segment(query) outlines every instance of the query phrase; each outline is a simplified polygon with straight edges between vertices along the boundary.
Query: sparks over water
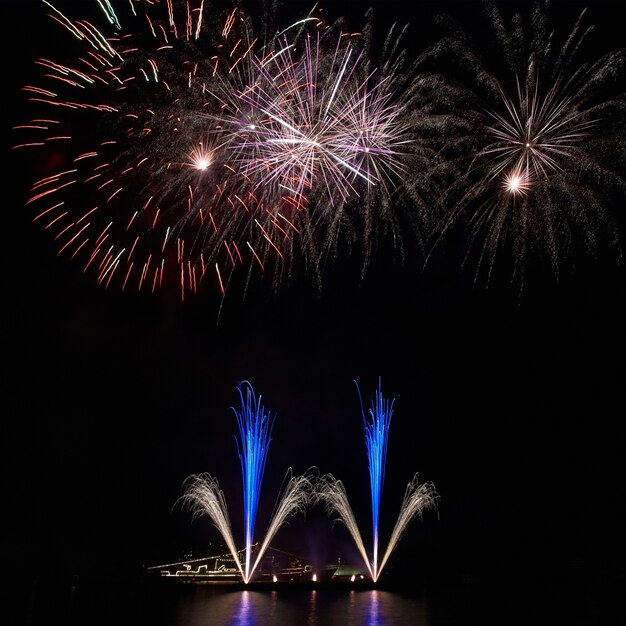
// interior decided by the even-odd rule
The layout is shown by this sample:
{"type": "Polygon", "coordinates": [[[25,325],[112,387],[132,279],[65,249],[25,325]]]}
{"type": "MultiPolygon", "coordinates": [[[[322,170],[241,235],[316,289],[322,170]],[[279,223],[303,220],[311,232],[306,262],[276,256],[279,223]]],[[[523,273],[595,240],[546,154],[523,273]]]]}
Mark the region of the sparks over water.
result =
{"type": "Polygon", "coordinates": [[[311,498],[312,487],[308,476],[293,476],[289,469],[266,533],[253,561],[254,536],[259,500],[269,445],[271,438],[272,422],[270,413],[265,411],[261,397],[257,397],[250,383],[244,380],[237,388],[241,404],[240,410],[231,407],[236,416],[239,430],[237,445],[243,480],[244,542],[244,563],[241,562],[232,531],[225,499],[217,480],[209,474],[192,475],[185,482],[183,495],[180,500],[190,508],[194,516],[208,515],[224,539],[244,582],[250,581],[267,548],[279,529],[289,517],[305,510],[311,498]]]}
{"type": "Polygon", "coordinates": [[[432,483],[419,484],[417,474],[407,486],[400,512],[383,557],[379,565],[378,558],[380,513],[386,461],[389,430],[395,400],[384,399],[380,382],[367,416],[361,404],[370,479],[373,533],[372,559],[369,558],[343,483],[330,474],[323,476],[319,481],[317,489],[317,499],[323,502],[329,512],[337,514],[350,533],[374,583],[378,580],[389,558],[410,522],[425,511],[436,508],[438,496],[432,483]]]}

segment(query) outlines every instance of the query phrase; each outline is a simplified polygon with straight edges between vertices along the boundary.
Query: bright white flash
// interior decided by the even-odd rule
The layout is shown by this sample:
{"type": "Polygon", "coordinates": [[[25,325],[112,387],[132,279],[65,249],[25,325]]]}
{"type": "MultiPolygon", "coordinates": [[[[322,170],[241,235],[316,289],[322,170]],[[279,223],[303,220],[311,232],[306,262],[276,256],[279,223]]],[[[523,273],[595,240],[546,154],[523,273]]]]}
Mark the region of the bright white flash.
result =
{"type": "Polygon", "coordinates": [[[532,184],[532,178],[528,171],[520,168],[515,168],[515,169],[505,174],[502,185],[504,191],[513,195],[526,195],[531,188],[532,184]]]}
{"type": "Polygon", "coordinates": [[[519,190],[521,182],[521,178],[518,176],[513,176],[508,180],[507,185],[508,189],[513,192],[517,192],[519,190]]]}
{"type": "Polygon", "coordinates": [[[193,148],[189,154],[189,160],[188,164],[195,169],[202,171],[206,170],[210,167],[214,160],[214,153],[213,149],[201,142],[194,148],[193,148]]]}
{"type": "Polygon", "coordinates": [[[202,158],[195,162],[195,167],[200,170],[204,170],[208,168],[210,164],[210,160],[206,158],[202,158]]]}

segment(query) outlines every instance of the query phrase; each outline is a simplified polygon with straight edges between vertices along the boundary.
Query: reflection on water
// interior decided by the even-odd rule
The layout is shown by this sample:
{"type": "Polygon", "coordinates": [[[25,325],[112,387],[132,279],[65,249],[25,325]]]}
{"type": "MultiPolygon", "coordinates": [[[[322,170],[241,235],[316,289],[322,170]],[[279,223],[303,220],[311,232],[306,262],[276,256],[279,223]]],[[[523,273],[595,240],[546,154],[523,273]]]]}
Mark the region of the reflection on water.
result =
{"type": "Polygon", "coordinates": [[[594,586],[587,582],[543,589],[539,586],[502,583],[451,585],[429,590],[405,587],[402,591],[390,591],[325,587],[314,590],[288,587],[265,591],[233,589],[207,586],[130,586],[115,584],[62,584],[51,579],[43,583],[36,581],[32,587],[23,586],[23,596],[16,595],[16,615],[11,604],[0,609],[0,623],[12,626],[127,626],[292,626],[451,626],[492,626],[547,623],[563,623],[569,626],[614,626],[626,624],[623,581],[594,586]]]}
{"type": "Polygon", "coordinates": [[[315,618],[316,610],[317,590],[312,590],[310,594],[309,605],[308,609],[307,622],[307,626],[313,626],[317,623],[315,618]]]}
{"type": "Polygon", "coordinates": [[[404,624],[412,624],[418,626],[429,626],[424,601],[394,593],[376,590],[361,591],[295,590],[266,592],[250,591],[226,591],[198,588],[196,592],[179,598],[178,608],[174,622],[175,626],[264,626],[274,624],[305,624],[309,626],[388,626],[404,624]]]}
{"type": "Polygon", "coordinates": [[[371,596],[369,604],[369,607],[366,618],[366,622],[367,626],[375,626],[382,623],[380,620],[380,596],[377,590],[371,591],[371,596]]]}

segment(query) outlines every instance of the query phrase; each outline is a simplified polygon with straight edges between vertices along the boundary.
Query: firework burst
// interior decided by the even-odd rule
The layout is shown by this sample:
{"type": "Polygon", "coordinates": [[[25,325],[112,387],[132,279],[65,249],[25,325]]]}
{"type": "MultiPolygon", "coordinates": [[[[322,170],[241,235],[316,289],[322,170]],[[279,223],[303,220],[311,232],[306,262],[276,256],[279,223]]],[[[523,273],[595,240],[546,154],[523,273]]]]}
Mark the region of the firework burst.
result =
{"type": "Polygon", "coordinates": [[[38,59],[42,74],[37,83],[23,88],[35,112],[29,122],[16,127],[27,136],[14,148],[42,150],[41,177],[33,186],[27,204],[33,206],[36,220],[52,233],[61,253],[73,257],[105,287],[115,281],[124,289],[155,290],[172,287],[183,297],[196,291],[207,274],[223,294],[234,270],[267,272],[277,280],[291,271],[292,260],[301,252],[308,265],[317,270],[324,252],[333,249],[340,235],[356,222],[366,225],[361,235],[366,257],[375,216],[395,226],[391,200],[416,152],[407,118],[413,101],[410,90],[397,90],[407,80],[397,38],[390,35],[380,70],[374,70],[368,57],[369,35],[348,33],[340,22],[330,25],[311,15],[277,33],[268,15],[258,30],[238,6],[222,14],[204,0],[132,0],[127,3],[97,3],[107,20],[97,27],[94,20],[66,15],[46,0],[41,0],[56,28],[74,44],[64,57],[38,59]]]}
{"type": "Polygon", "coordinates": [[[584,49],[593,29],[584,26],[584,11],[562,43],[550,28],[548,2],[535,2],[527,21],[518,13],[508,22],[494,3],[484,3],[499,56],[483,55],[464,30],[452,24],[448,18],[441,18],[452,33],[433,47],[425,57],[447,65],[451,72],[440,80],[439,104],[446,112],[445,137],[440,141],[451,172],[448,192],[443,199],[443,217],[434,238],[439,242],[456,224],[466,223],[471,244],[466,260],[476,251],[476,278],[484,272],[488,283],[498,260],[510,259],[509,277],[521,287],[531,262],[538,258],[546,259],[557,276],[577,248],[595,256],[603,247],[602,240],[618,255],[617,232],[610,207],[615,194],[625,186],[622,165],[625,157],[623,139],[625,104],[623,94],[615,95],[614,82],[624,63],[624,51],[614,51],[594,59],[584,49]]]}
{"type": "MultiPolygon", "coordinates": [[[[46,111],[46,119],[30,123],[29,129],[40,136],[36,140],[18,147],[44,145],[53,155],[45,165],[51,172],[35,184],[28,203],[37,208],[36,219],[53,231],[61,252],[82,259],[84,269],[95,271],[98,281],[107,285],[120,276],[123,288],[130,284],[154,290],[168,280],[173,265],[181,281],[181,289],[193,288],[207,266],[199,268],[194,248],[199,234],[196,222],[211,223],[210,201],[204,203],[203,211],[195,210],[200,186],[206,186],[207,178],[217,180],[222,162],[203,172],[188,166],[200,147],[189,137],[202,136],[198,117],[188,113],[202,107],[203,101],[194,85],[199,76],[199,65],[183,54],[195,35],[188,29],[179,32],[173,9],[161,22],[149,12],[126,17],[146,24],[150,36],[139,42],[130,35],[120,35],[120,19],[109,4],[105,5],[111,23],[98,30],[91,22],[66,16],[46,1],[50,16],[64,32],[74,36],[75,57],[68,60],[41,59],[46,86],[25,86],[30,100],[46,111]]],[[[142,2],[131,5],[133,9],[145,8],[142,2]]],[[[215,184],[213,197],[222,195],[215,184]]],[[[202,24],[198,16],[195,32],[202,24]]]]}

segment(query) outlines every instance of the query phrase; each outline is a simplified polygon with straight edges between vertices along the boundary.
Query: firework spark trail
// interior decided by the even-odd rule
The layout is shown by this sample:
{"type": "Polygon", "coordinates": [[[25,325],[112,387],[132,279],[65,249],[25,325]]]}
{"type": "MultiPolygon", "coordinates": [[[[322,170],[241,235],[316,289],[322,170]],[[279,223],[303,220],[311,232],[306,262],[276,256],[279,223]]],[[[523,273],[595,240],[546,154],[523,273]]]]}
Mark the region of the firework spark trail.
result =
{"type": "Polygon", "coordinates": [[[258,179],[258,185],[265,186],[275,182],[284,189],[291,191],[296,198],[306,197],[310,189],[321,185],[332,207],[337,192],[343,202],[360,194],[354,183],[359,179],[366,187],[378,184],[382,179],[402,170],[400,160],[402,144],[406,143],[405,129],[397,118],[399,109],[388,104],[391,96],[385,89],[386,83],[383,79],[371,87],[371,76],[362,77],[358,69],[363,63],[363,53],[351,44],[344,44],[340,38],[332,55],[328,54],[318,32],[315,37],[309,35],[303,43],[303,55],[285,40],[280,54],[273,55],[270,60],[256,59],[257,83],[241,95],[241,99],[253,112],[252,116],[266,120],[255,128],[248,141],[240,144],[240,164],[247,174],[258,179]]]}
{"type": "Polygon", "coordinates": [[[498,58],[482,54],[482,47],[473,45],[471,36],[461,27],[441,18],[449,33],[422,57],[435,74],[442,61],[450,69],[438,78],[439,90],[433,90],[433,105],[446,112],[440,130],[441,152],[448,167],[449,182],[441,203],[441,217],[432,236],[437,245],[449,231],[464,221],[467,225],[468,248],[465,261],[476,254],[476,282],[484,272],[488,285],[500,259],[505,263],[503,271],[522,290],[528,267],[545,259],[557,276],[576,248],[595,256],[603,244],[619,259],[618,230],[610,210],[612,199],[626,189],[624,129],[626,122],[624,94],[615,92],[616,77],[622,72],[626,59],[625,50],[611,51],[593,60],[580,61],[592,28],[584,27],[584,11],[580,14],[561,46],[550,25],[549,3],[537,0],[530,8],[529,16],[518,14],[507,20],[495,2],[484,2],[498,58]]]}
{"type": "Polygon", "coordinates": [[[536,79],[531,92],[527,87],[523,93],[517,76],[517,101],[512,101],[503,89],[500,93],[502,102],[506,111],[506,115],[493,111],[489,112],[495,122],[488,129],[496,142],[483,150],[483,155],[493,155],[492,177],[495,178],[516,169],[523,169],[527,176],[546,177],[550,172],[562,169],[559,157],[568,157],[592,130],[595,120],[584,120],[581,112],[571,105],[571,97],[565,97],[559,93],[559,85],[552,86],[544,98],[540,94],[540,86],[536,79]]]}
{"type": "Polygon", "coordinates": [[[250,576],[252,576],[266,551],[277,532],[284,524],[288,519],[299,513],[304,513],[311,502],[313,489],[310,477],[306,475],[298,476],[292,476],[289,469],[286,478],[286,484],[279,494],[276,506],[264,538],[258,551],[253,565],[250,571],[250,576]]]}
{"type": "Polygon", "coordinates": [[[240,439],[236,441],[242,471],[244,516],[245,552],[245,570],[244,581],[248,582],[252,573],[251,566],[251,553],[254,536],[255,524],[263,477],[271,435],[272,424],[270,420],[270,414],[265,412],[261,396],[257,399],[251,384],[244,380],[237,388],[241,402],[241,410],[232,409],[235,413],[239,429],[240,439]]]}
{"type": "Polygon", "coordinates": [[[326,509],[329,514],[337,514],[340,520],[346,527],[352,537],[359,552],[373,580],[375,580],[375,578],[360,531],[346,493],[345,487],[341,481],[337,479],[330,473],[321,477],[317,483],[317,497],[320,502],[323,502],[326,509]]]}
{"type": "Polygon", "coordinates": [[[207,514],[224,539],[242,577],[245,581],[245,574],[240,561],[233,536],[224,495],[220,489],[217,479],[205,473],[191,476],[183,484],[184,492],[179,501],[189,507],[194,517],[199,517],[207,514]]]}
{"type": "Polygon", "coordinates": [[[418,475],[416,474],[413,479],[407,486],[398,517],[380,565],[379,572],[382,572],[391,554],[397,545],[409,524],[417,517],[421,518],[422,514],[429,510],[436,510],[439,498],[434,486],[431,482],[418,484],[418,475]]]}

